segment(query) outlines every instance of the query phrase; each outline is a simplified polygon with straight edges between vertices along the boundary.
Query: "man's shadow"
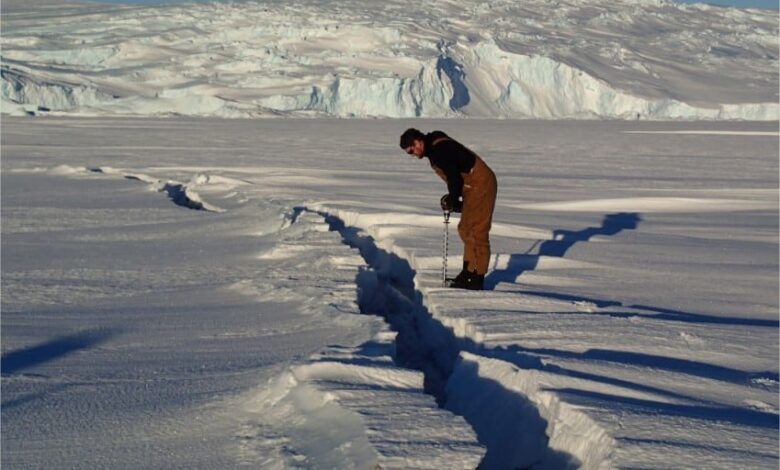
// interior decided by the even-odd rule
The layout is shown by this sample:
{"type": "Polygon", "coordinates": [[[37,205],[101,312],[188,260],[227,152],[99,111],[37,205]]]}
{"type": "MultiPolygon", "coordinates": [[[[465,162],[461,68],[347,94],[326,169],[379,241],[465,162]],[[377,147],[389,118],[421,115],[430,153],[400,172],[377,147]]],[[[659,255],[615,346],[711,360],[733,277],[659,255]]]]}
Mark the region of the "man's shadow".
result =
{"type": "Polygon", "coordinates": [[[523,272],[535,270],[542,256],[553,257],[563,257],[569,249],[577,243],[587,241],[596,235],[613,236],[624,230],[631,230],[636,229],[641,219],[638,213],[616,213],[605,215],[600,227],[590,227],[577,231],[559,229],[553,231],[553,239],[542,242],[537,255],[521,254],[512,254],[505,268],[492,271],[485,279],[485,288],[491,290],[500,282],[514,282],[523,272]]]}

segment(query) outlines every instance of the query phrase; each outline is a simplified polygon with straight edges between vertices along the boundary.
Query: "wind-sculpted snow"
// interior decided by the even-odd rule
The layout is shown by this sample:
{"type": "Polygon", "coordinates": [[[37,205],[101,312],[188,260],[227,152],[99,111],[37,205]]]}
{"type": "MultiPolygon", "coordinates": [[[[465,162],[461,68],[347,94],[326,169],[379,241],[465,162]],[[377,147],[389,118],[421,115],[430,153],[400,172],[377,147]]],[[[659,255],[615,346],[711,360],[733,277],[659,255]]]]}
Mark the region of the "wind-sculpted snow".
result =
{"type": "Polygon", "coordinates": [[[769,11],[683,5],[662,1],[558,1],[435,2],[422,5],[398,0],[370,3],[348,1],[281,3],[274,2],[148,6],[60,5],[54,13],[46,6],[25,6],[12,0],[4,4],[2,48],[2,112],[16,114],[61,113],[239,117],[272,116],[572,118],[778,120],[778,17],[769,11]]]}
{"type": "MultiPolygon", "coordinates": [[[[3,368],[3,467],[68,468],[430,468],[503,470],[509,468],[776,468],[778,429],[777,259],[778,196],[777,123],[677,123],[465,120],[415,121],[426,130],[442,129],[478,150],[498,173],[501,187],[491,237],[492,258],[484,292],[441,288],[443,219],[437,202],[444,187],[425,163],[406,157],[394,144],[405,123],[392,120],[257,120],[53,117],[44,119],[5,117],[2,128],[3,368]]],[[[452,233],[449,260],[454,272],[460,265],[461,241],[452,233]]],[[[442,74],[457,77],[459,68],[441,63],[442,74]]]]}

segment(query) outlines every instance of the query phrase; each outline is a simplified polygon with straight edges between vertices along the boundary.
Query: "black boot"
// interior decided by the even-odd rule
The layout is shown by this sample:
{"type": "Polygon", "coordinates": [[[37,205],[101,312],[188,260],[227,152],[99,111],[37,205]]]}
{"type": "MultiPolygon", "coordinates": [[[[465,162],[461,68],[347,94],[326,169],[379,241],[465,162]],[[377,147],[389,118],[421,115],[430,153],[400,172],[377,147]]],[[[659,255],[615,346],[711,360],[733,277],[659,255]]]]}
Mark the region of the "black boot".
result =
{"type": "Polygon", "coordinates": [[[473,272],[464,271],[462,272],[463,276],[460,275],[451,281],[448,287],[472,290],[483,290],[484,286],[484,276],[473,272]]]}
{"type": "Polygon", "coordinates": [[[447,286],[455,288],[466,288],[466,281],[470,273],[468,271],[468,262],[464,260],[463,264],[463,268],[461,272],[454,278],[447,278],[447,286]]]}
{"type": "Polygon", "coordinates": [[[473,273],[469,273],[468,278],[467,276],[466,284],[465,288],[469,290],[483,290],[484,286],[484,275],[473,273]]]}
{"type": "Polygon", "coordinates": [[[447,287],[465,289],[467,288],[468,279],[469,273],[466,271],[462,271],[456,278],[448,280],[447,287]]]}

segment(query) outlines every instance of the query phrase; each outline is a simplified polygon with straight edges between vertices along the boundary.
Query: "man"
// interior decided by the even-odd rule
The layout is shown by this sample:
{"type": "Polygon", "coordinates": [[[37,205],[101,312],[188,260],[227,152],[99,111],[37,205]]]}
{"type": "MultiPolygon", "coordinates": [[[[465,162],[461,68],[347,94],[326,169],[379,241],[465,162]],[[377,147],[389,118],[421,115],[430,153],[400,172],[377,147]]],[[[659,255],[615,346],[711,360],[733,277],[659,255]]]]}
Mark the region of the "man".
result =
{"type": "Polygon", "coordinates": [[[462,212],[458,230],[464,245],[463,270],[449,283],[450,287],[478,290],[483,289],[485,275],[488,269],[490,256],[489,234],[497,191],[497,184],[495,175],[479,156],[441,131],[436,131],[425,134],[411,127],[401,135],[400,146],[408,154],[420,159],[427,157],[433,170],[444,180],[448,188],[448,193],[441,198],[441,207],[445,212],[462,212]]]}

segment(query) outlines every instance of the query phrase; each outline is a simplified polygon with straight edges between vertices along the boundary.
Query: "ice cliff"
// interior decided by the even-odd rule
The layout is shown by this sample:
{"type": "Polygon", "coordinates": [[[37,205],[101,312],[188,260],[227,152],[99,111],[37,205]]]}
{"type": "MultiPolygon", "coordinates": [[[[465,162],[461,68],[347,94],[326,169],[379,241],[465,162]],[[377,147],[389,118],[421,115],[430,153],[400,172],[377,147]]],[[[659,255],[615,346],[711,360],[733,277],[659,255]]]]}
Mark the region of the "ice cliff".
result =
{"type": "Polygon", "coordinates": [[[611,119],[680,119],[773,120],[780,118],[778,99],[778,17],[776,12],[633,0],[559,1],[431,2],[423,3],[393,0],[382,2],[211,3],[143,7],[91,4],[25,5],[19,0],[4,2],[2,49],[2,113],[44,113],[219,116],[460,117],[611,119]]]}

